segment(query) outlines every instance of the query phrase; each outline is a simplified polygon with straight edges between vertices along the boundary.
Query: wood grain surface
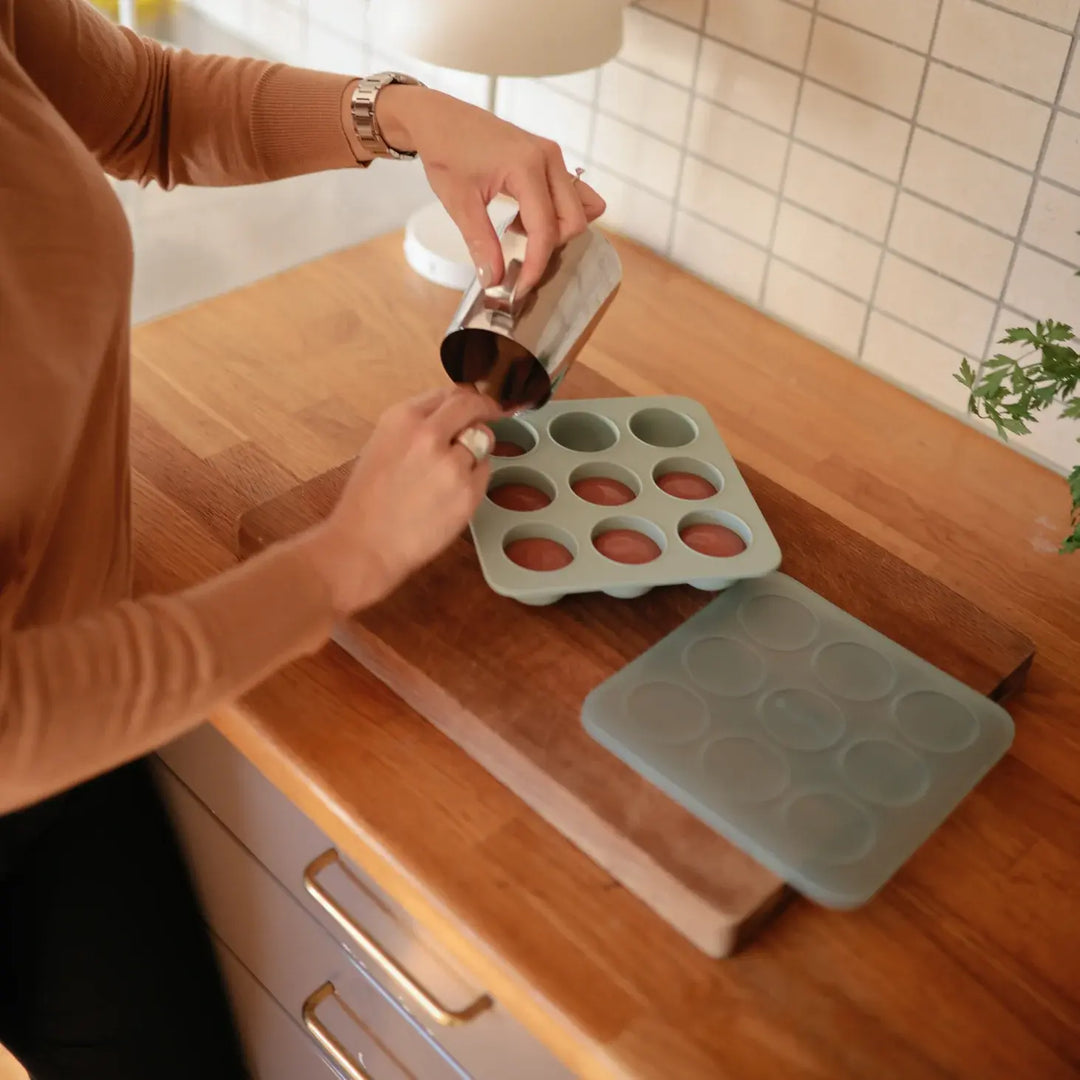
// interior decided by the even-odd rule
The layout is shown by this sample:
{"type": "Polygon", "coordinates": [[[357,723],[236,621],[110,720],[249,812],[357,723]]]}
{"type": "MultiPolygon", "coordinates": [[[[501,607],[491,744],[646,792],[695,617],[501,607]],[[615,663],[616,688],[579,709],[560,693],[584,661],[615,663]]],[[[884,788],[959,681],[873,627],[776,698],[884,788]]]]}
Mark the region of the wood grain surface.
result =
{"type": "MultiPolygon", "coordinates": [[[[637,601],[619,601],[599,593],[567,597],[557,605],[535,610],[495,595],[484,583],[470,540],[465,536],[388,600],[346,622],[335,635],[339,644],[621,882],[710,956],[727,956],[784,905],[783,883],[591,739],[579,722],[581,704],[589,692],[703,607],[712,597],[690,587],[656,589],[637,601]]],[[[1033,655],[1032,641],[760,474],[745,468],[746,479],[785,550],[785,571],[911,650],[984,693],[999,697],[1021,686],[1033,655]]],[[[328,472],[243,515],[239,546],[248,554],[309,527],[328,514],[349,472],[347,466],[328,472]]],[[[619,388],[583,367],[571,382],[573,395],[590,398],[619,397],[619,388]]]]}
{"type": "MultiPolygon", "coordinates": [[[[630,243],[618,241],[626,277],[619,298],[581,356],[582,363],[633,394],[683,393],[705,403],[738,460],[1035,640],[1037,652],[1025,690],[1008,705],[1018,727],[1012,751],[871,903],[855,913],[832,913],[798,900],[748,948],[726,961],[710,960],[377,679],[336,648],[291,667],[212,719],[231,740],[474,973],[477,979],[584,1077],[631,1077],[652,1080],[885,1080],[1072,1080],[1080,1068],[1080,728],[1080,563],[1054,553],[1067,524],[1065,481],[630,243]]],[[[132,435],[139,589],[174,590],[233,564],[240,515],[355,454],[368,434],[367,421],[406,388],[419,392],[443,379],[436,348],[457,298],[411,273],[392,234],[135,330],[132,435]]]]}

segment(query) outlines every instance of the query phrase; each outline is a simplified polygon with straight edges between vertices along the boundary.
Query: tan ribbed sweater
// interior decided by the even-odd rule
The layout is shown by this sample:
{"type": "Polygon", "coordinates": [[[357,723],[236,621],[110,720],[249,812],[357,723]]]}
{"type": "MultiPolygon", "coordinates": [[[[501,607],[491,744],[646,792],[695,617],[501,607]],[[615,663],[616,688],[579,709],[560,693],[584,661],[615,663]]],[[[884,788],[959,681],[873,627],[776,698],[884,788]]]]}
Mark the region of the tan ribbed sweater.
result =
{"type": "Polygon", "coordinates": [[[123,211],[103,174],[161,184],[239,184],[358,164],[342,121],[342,101],[351,79],[258,61],[196,56],[172,51],[116,27],[82,0],[0,0],[0,812],[15,809],[151,750],[201,720],[214,706],[245,691],[282,664],[319,647],[328,636],[333,615],[327,590],[303,556],[283,547],[182,594],[132,600],[128,438],[131,238],[123,211]]]}

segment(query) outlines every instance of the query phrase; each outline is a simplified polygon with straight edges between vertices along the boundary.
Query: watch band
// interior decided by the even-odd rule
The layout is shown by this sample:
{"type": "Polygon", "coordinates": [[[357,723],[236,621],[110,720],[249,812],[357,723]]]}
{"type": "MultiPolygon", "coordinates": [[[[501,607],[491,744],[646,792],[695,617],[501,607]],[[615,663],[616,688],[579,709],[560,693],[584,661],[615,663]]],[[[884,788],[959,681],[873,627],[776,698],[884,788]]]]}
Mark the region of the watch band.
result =
{"type": "Polygon", "coordinates": [[[384,72],[360,78],[352,94],[350,107],[355,132],[364,150],[376,158],[411,159],[416,157],[415,151],[405,152],[396,150],[388,145],[382,135],[376,119],[375,106],[378,94],[385,87],[392,84],[415,85],[424,85],[410,76],[394,72],[384,72]]]}

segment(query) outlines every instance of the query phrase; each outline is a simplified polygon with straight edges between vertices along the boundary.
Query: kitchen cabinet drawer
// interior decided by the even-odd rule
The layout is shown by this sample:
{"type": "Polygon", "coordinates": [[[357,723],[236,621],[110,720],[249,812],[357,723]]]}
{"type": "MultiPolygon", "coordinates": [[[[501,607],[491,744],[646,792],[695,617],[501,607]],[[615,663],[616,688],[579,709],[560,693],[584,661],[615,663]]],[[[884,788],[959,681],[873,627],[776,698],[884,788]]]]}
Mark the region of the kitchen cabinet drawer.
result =
{"type": "Polygon", "coordinates": [[[385,992],[356,965],[347,953],[243,847],[175,777],[161,768],[159,782],[191,864],[198,892],[210,928],[297,1024],[307,1028],[321,1045],[353,1065],[355,1077],[371,1076],[372,1080],[468,1080],[467,1075],[385,992]]]}
{"type": "Polygon", "coordinates": [[[470,980],[410,916],[360,869],[333,855],[330,840],[212,727],[207,724],[160,751],[162,760],[280,882],[475,1080],[506,1080],[506,1061],[515,1061],[514,1080],[572,1080],[572,1074],[496,1002],[470,980]],[[375,943],[390,964],[381,963],[347,926],[375,943]],[[321,904],[308,887],[321,896],[321,904]]]}
{"type": "Polygon", "coordinates": [[[328,1063],[308,1033],[300,1028],[283,1008],[243,965],[235,955],[216,935],[212,935],[218,959],[227,988],[253,1080],[339,1080],[338,1074],[328,1063]]]}

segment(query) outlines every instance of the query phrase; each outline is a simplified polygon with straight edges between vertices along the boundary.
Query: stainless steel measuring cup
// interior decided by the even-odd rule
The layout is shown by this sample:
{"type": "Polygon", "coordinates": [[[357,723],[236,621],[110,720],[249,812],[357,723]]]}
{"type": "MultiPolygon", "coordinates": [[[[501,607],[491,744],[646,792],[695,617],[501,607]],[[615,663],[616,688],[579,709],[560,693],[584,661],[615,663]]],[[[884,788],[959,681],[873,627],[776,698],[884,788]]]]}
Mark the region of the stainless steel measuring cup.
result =
{"type": "Polygon", "coordinates": [[[525,229],[518,214],[500,232],[505,270],[501,283],[485,290],[476,279],[467,290],[442,342],[440,351],[443,365],[453,382],[473,385],[508,409],[538,408],[548,401],[616,294],[622,278],[622,266],[612,245],[598,229],[591,227],[554,252],[540,282],[522,298],[515,294],[527,247],[525,229]]]}

